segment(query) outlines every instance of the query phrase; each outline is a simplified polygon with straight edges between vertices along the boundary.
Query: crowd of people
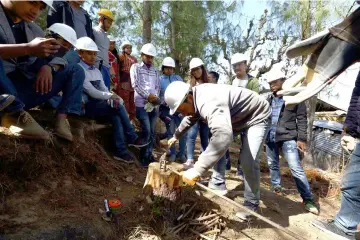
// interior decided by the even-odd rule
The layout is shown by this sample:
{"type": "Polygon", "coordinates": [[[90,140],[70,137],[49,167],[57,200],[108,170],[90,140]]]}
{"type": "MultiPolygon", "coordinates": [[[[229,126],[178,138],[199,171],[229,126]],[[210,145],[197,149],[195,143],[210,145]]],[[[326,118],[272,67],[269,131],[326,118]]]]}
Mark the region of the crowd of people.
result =
{"type": "MultiPolygon", "coordinates": [[[[301,102],[287,107],[281,93],[286,77],[280,70],[273,69],[266,77],[271,91],[260,95],[259,81],[248,73],[246,55],[239,53],[232,54],[231,64],[236,75],[231,85],[218,84],[219,74],[214,71],[208,71],[200,58],[192,58],[189,64],[189,79],[187,84],[176,72],[176,62],[170,57],[163,58],[160,70],[152,64],[157,56],[155,45],[148,43],[142,46],[139,62],[132,54],[132,44],[125,40],[117,51],[115,38],[107,34],[115,19],[113,13],[107,9],[99,9],[98,14],[98,25],[93,27],[89,14],[82,7],[83,1],[21,1],[1,0],[0,15],[1,24],[0,33],[0,97],[1,125],[21,137],[37,139],[49,139],[49,134],[26,110],[49,103],[56,110],[54,134],[68,141],[73,141],[71,126],[72,120],[81,118],[104,119],[112,124],[113,141],[115,146],[114,159],[128,163],[138,161],[143,168],[155,161],[153,154],[155,134],[155,124],[158,118],[165,124],[169,147],[169,160],[184,163],[185,170],[183,177],[184,181],[192,184],[212,166],[214,170],[208,187],[222,194],[226,195],[225,172],[231,168],[229,148],[236,134],[241,141],[240,156],[237,162],[237,174],[243,177],[245,185],[244,205],[255,212],[259,208],[260,196],[260,175],[259,156],[264,144],[271,177],[272,191],[281,195],[284,190],[281,185],[279,157],[281,151],[288,164],[306,210],[315,214],[319,213],[297,151],[306,151],[307,131],[307,112],[305,104],[301,102]],[[44,32],[34,21],[48,7],[47,28],[44,32]],[[200,135],[201,154],[195,164],[195,144],[198,134],[200,135]],[[127,145],[140,148],[140,160],[127,150],[127,145]],[[141,128],[141,137],[133,128],[137,123],[141,128]],[[175,141],[179,141],[177,150],[175,141]]],[[[360,221],[359,160],[360,145],[353,143],[359,135],[357,119],[353,112],[358,111],[358,80],[354,91],[346,127],[346,146],[350,141],[355,146],[343,184],[342,207],[335,220],[327,223],[319,221],[313,224],[320,228],[341,236],[352,237],[360,221]]],[[[359,56],[359,45],[347,47],[346,55],[359,56]]],[[[238,219],[247,220],[252,216],[246,212],[237,212],[238,219]]],[[[349,22],[359,18],[358,10],[349,16],[349,22]]],[[[328,42],[340,41],[334,35],[328,42]]],[[[344,66],[348,66],[356,57],[352,57],[344,66]]]]}

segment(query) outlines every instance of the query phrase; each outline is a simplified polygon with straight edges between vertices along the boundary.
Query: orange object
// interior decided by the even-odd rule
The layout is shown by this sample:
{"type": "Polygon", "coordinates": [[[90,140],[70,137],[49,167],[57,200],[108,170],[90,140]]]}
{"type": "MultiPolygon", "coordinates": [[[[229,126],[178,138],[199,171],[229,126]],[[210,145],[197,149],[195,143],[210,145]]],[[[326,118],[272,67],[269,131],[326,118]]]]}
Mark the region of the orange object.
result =
{"type": "Polygon", "coordinates": [[[110,200],[108,200],[108,205],[111,210],[119,210],[121,205],[121,204],[120,200],[114,199],[110,200]]]}

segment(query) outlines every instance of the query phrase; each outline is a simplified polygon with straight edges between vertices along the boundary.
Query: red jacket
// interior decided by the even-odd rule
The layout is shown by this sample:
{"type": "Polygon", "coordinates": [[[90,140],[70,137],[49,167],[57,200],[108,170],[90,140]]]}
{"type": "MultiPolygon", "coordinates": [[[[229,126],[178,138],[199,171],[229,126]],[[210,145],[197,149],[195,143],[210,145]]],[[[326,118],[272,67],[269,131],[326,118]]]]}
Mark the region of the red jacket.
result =
{"type": "Polygon", "coordinates": [[[114,89],[116,89],[119,83],[119,68],[117,60],[117,58],[109,51],[108,50],[109,62],[111,66],[114,70],[115,71],[115,75],[114,79],[111,80],[115,83],[115,85],[114,89]]]}

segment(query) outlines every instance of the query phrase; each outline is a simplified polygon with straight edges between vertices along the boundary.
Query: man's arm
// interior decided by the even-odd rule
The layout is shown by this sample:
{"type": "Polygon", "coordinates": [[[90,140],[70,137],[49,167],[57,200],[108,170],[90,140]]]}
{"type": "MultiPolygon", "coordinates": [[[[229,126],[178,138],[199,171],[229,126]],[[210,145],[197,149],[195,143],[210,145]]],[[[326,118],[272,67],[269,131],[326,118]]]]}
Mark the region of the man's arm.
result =
{"type": "Polygon", "coordinates": [[[219,160],[224,156],[230,145],[233,139],[233,134],[230,113],[228,108],[222,107],[217,107],[217,108],[206,110],[211,114],[208,118],[208,123],[211,134],[211,137],[208,145],[205,151],[201,153],[194,167],[197,172],[201,175],[211,168],[219,160]]]}
{"type": "Polygon", "coordinates": [[[175,131],[174,136],[176,139],[180,139],[192,126],[196,124],[199,119],[198,117],[193,117],[187,116],[183,118],[179,126],[175,131]]]}
{"type": "Polygon", "coordinates": [[[307,111],[305,103],[300,103],[297,107],[297,117],[296,115],[297,122],[297,126],[298,136],[297,140],[299,141],[306,142],[307,140],[307,111]]]}
{"type": "Polygon", "coordinates": [[[108,100],[113,94],[107,91],[101,91],[97,89],[93,86],[89,80],[85,79],[84,81],[83,88],[86,93],[91,97],[95,99],[104,100],[108,100]]]}
{"type": "Polygon", "coordinates": [[[0,44],[0,54],[1,58],[6,59],[12,58],[29,55],[32,56],[43,57],[47,57],[52,54],[56,53],[60,47],[60,46],[56,40],[52,38],[48,39],[44,38],[36,38],[31,41],[32,42],[27,43],[17,44],[0,44]]]}

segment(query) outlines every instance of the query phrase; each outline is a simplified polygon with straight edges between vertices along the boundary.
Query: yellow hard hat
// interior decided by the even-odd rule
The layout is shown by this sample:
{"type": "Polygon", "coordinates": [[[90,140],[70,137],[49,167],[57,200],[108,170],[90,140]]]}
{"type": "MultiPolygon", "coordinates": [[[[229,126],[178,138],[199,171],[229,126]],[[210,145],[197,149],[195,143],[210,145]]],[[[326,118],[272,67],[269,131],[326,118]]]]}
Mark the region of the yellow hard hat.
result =
{"type": "Polygon", "coordinates": [[[98,15],[107,17],[111,19],[112,20],[114,20],[114,17],[112,13],[109,9],[100,9],[98,13],[98,15]]]}

